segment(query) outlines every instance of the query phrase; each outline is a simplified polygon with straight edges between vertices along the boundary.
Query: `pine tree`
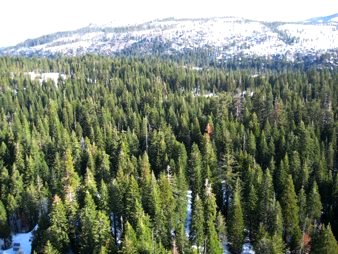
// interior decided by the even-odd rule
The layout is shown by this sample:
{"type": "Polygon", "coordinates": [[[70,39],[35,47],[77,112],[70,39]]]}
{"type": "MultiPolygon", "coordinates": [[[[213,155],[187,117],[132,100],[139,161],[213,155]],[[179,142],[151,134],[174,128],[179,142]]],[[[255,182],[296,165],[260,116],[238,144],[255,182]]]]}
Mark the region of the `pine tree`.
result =
{"type": "Polygon", "coordinates": [[[48,240],[46,244],[43,249],[43,252],[41,253],[46,254],[58,254],[62,253],[60,252],[53,246],[49,240],[48,240]]]}
{"type": "Polygon", "coordinates": [[[226,230],[225,219],[221,212],[219,211],[217,212],[216,223],[216,228],[218,235],[218,237],[222,243],[223,242],[226,240],[226,230]]]}
{"type": "Polygon", "coordinates": [[[212,253],[217,254],[222,253],[222,248],[218,236],[215,223],[216,223],[216,208],[217,210],[216,200],[214,194],[212,193],[212,189],[210,183],[209,185],[207,180],[206,182],[204,206],[205,227],[206,237],[206,244],[205,246],[207,253],[212,253]]]}
{"type": "Polygon", "coordinates": [[[282,238],[282,235],[274,234],[276,235],[273,235],[271,240],[272,244],[272,254],[281,254],[285,253],[285,245],[282,238]]]}
{"type": "Polygon", "coordinates": [[[257,240],[255,247],[256,251],[259,253],[268,254],[266,253],[271,253],[272,246],[271,245],[271,241],[268,234],[264,228],[263,224],[262,226],[261,224],[258,229],[257,240]]]}
{"type": "Polygon", "coordinates": [[[222,254],[223,252],[220,241],[219,241],[217,232],[215,226],[212,221],[208,221],[206,226],[207,230],[206,249],[207,253],[214,254],[222,254]]]}
{"type": "Polygon", "coordinates": [[[139,214],[142,210],[141,199],[139,188],[137,182],[133,176],[130,176],[128,185],[124,198],[123,215],[126,220],[134,227],[136,227],[139,214]]]}
{"type": "Polygon", "coordinates": [[[263,170],[264,169],[267,167],[270,160],[269,155],[269,150],[268,145],[266,139],[265,133],[264,129],[261,133],[258,146],[258,161],[262,166],[263,170]]]}
{"type": "Polygon", "coordinates": [[[48,230],[48,237],[51,242],[56,249],[58,251],[62,253],[66,251],[69,248],[70,240],[68,235],[69,231],[69,227],[66,215],[66,211],[62,201],[58,196],[55,196],[53,201],[50,221],[51,225],[48,230]]]}
{"type": "Polygon", "coordinates": [[[319,222],[321,216],[321,212],[323,208],[322,205],[321,200],[316,181],[314,181],[313,185],[309,194],[308,193],[307,206],[307,213],[308,217],[316,223],[317,222],[319,222]]]}
{"type": "Polygon", "coordinates": [[[7,204],[6,208],[9,215],[11,215],[17,212],[20,205],[22,201],[22,195],[24,188],[22,176],[17,169],[15,164],[13,164],[12,173],[10,178],[9,189],[9,193],[7,197],[7,202],[4,202],[7,204]]]}
{"type": "Polygon", "coordinates": [[[338,216],[335,215],[338,214],[338,174],[336,174],[333,184],[332,193],[332,201],[333,199],[331,211],[332,211],[331,217],[332,227],[334,233],[337,237],[338,229],[338,216]]]}
{"type": "MultiPolygon", "coordinates": [[[[203,150],[202,148],[203,165],[201,173],[203,181],[207,178],[208,174],[208,169],[211,174],[211,175],[215,175],[217,172],[218,165],[217,160],[215,149],[213,142],[212,142],[210,137],[212,134],[205,133],[203,139],[203,150]]],[[[210,128],[212,132],[212,127],[210,127],[210,128]]],[[[209,124],[207,125],[210,126],[209,124]]]]}
{"type": "Polygon", "coordinates": [[[103,180],[101,180],[100,185],[100,193],[99,204],[99,208],[107,213],[110,211],[109,206],[109,201],[110,199],[109,192],[108,188],[106,184],[103,180]]]}
{"type": "Polygon", "coordinates": [[[161,212],[160,196],[160,192],[158,184],[156,178],[154,174],[152,174],[151,179],[150,185],[148,190],[148,194],[146,197],[148,196],[148,200],[146,200],[145,207],[147,208],[147,212],[153,220],[156,220],[156,216],[159,216],[160,210],[161,212]]]}
{"type": "Polygon", "coordinates": [[[138,253],[144,254],[151,253],[151,252],[153,248],[153,240],[151,228],[151,224],[149,216],[145,214],[141,215],[143,216],[140,216],[137,224],[136,233],[138,237],[138,253]]]}
{"type": "Polygon", "coordinates": [[[80,184],[80,180],[78,175],[74,168],[73,159],[71,152],[68,148],[65,153],[63,163],[62,161],[63,173],[62,183],[63,181],[65,200],[68,202],[72,203],[76,198],[76,192],[80,184]]]}
{"type": "Polygon", "coordinates": [[[258,213],[257,206],[258,201],[257,192],[253,184],[250,184],[250,186],[249,193],[247,197],[246,208],[246,220],[248,225],[248,229],[249,229],[251,235],[255,233],[258,223],[258,215],[260,215],[260,213],[258,213]]]}
{"type": "Polygon", "coordinates": [[[223,155],[221,159],[220,176],[219,175],[222,192],[222,203],[225,207],[222,207],[222,211],[224,211],[226,218],[229,212],[230,202],[230,201],[233,196],[236,183],[236,179],[238,175],[238,174],[235,170],[237,166],[237,162],[234,156],[231,151],[227,151],[227,153],[223,155]]]}
{"type": "Polygon", "coordinates": [[[5,208],[1,200],[0,201],[0,238],[5,239],[9,237],[10,235],[10,230],[9,226],[7,222],[7,213],[5,208]]]}
{"type": "Polygon", "coordinates": [[[199,122],[197,118],[198,117],[195,117],[192,124],[191,125],[191,142],[197,144],[199,147],[202,143],[202,141],[203,137],[201,133],[200,123],[199,122]]]}
{"type": "Polygon", "coordinates": [[[168,248],[171,247],[171,237],[172,239],[171,230],[174,228],[175,224],[175,213],[176,203],[173,192],[172,183],[172,177],[169,171],[167,174],[161,174],[159,180],[159,184],[160,198],[159,198],[162,217],[163,229],[161,240],[164,247],[168,248]]]}
{"type": "Polygon", "coordinates": [[[97,217],[97,213],[95,204],[93,199],[90,193],[86,191],[85,196],[84,206],[82,209],[80,215],[80,221],[81,225],[80,232],[81,232],[80,237],[80,248],[81,252],[86,253],[92,253],[94,250],[95,246],[94,237],[94,233],[98,233],[93,231],[95,230],[94,224],[96,223],[97,217]]]}
{"type": "Polygon", "coordinates": [[[302,230],[305,225],[305,223],[307,215],[306,197],[306,196],[303,186],[299,191],[298,198],[298,202],[297,202],[299,209],[299,218],[300,228],[301,226],[302,230]]]}
{"type": "Polygon", "coordinates": [[[140,184],[141,189],[142,187],[143,194],[147,191],[145,188],[151,181],[151,172],[149,160],[148,154],[145,152],[142,156],[139,161],[140,175],[141,175],[140,184]]]}
{"type": "Polygon", "coordinates": [[[122,246],[121,253],[124,254],[136,254],[138,253],[137,244],[138,244],[136,234],[133,228],[129,223],[130,222],[126,222],[124,229],[124,234],[122,242],[122,246]]]}
{"type": "Polygon", "coordinates": [[[184,168],[180,165],[178,169],[178,173],[175,180],[174,191],[176,203],[175,214],[176,214],[175,229],[175,235],[176,245],[180,253],[185,251],[188,246],[188,241],[185,232],[185,224],[187,213],[186,214],[187,204],[187,185],[186,181],[184,168]]]}
{"type": "Polygon", "coordinates": [[[192,213],[191,231],[190,235],[190,239],[193,244],[196,244],[198,250],[200,248],[199,247],[203,246],[204,240],[204,217],[203,206],[202,201],[198,195],[196,195],[194,202],[194,207],[192,213]]]}
{"type": "Polygon", "coordinates": [[[266,169],[263,180],[261,184],[259,192],[258,209],[259,222],[263,223],[264,229],[270,233],[272,232],[267,229],[271,226],[271,219],[273,219],[274,206],[275,200],[275,195],[273,187],[272,178],[269,169],[266,169]]]}
{"type": "Polygon", "coordinates": [[[191,180],[191,184],[193,193],[194,196],[198,194],[201,195],[202,193],[202,186],[203,182],[202,175],[202,167],[201,154],[197,145],[198,144],[193,144],[190,156],[190,161],[189,165],[190,169],[189,175],[191,180]]]}
{"type": "Polygon", "coordinates": [[[323,224],[322,228],[313,239],[313,243],[311,253],[316,254],[337,254],[338,252],[338,244],[331,230],[331,226],[329,224],[326,228],[323,224]]]}
{"type": "Polygon", "coordinates": [[[230,207],[230,212],[228,220],[228,231],[229,241],[231,244],[234,253],[241,253],[243,241],[244,241],[244,226],[243,213],[241,203],[241,189],[239,179],[237,179],[234,195],[232,203],[230,207]]]}
{"type": "Polygon", "coordinates": [[[100,251],[104,251],[100,248],[103,247],[107,250],[108,250],[112,251],[114,248],[113,241],[111,233],[110,221],[107,215],[101,211],[98,211],[96,217],[96,218],[93,222],[93,229],[92,227],[93,234],[92,232],[93,237],[92,241],[94,242],[94,247],[93,252],[95,253],[99,253],[100,251]]]}
{"type": "Polygon", "coordinates": [[[292,175],[293,176],[296,193],[298,193],[300,189],[303,184],[303,179],[301,174],[302,172],[301,167],[301,163],[300,159],[299,154],[297,151],[293,151],[293,152],[290,157],[290,172],[292,175]]]}
{"type": "Polygon", "coordinates": [[[285,230],[285,238],[286,242],[290,245],[291,249],[293,250],[297,249],[300,245],[301,231],[299,227],[299,208],[297,204],[297,196],[295,192],[292,177],[293,176],[289,175],[286,182],[281,198],[281,205],[283,210],[283,214],[285,230]]]}
{"type": "Polygon", "coordinates": [[[252,155],[253,156],[257,155],[256,154],[256,140],[254,135],[252,131],[251,130],[248,136],[247,145],[247,147],[248,153],[252,155]]]}
{"type": "Polygon", "coordinates": [[[284,244],[281,236],[275,235],[271,236],[266,232],[262,226],[259,229],[259,238],[255,246],[256,253],[265,254],[283,254],[284,252],[284,244]]]}

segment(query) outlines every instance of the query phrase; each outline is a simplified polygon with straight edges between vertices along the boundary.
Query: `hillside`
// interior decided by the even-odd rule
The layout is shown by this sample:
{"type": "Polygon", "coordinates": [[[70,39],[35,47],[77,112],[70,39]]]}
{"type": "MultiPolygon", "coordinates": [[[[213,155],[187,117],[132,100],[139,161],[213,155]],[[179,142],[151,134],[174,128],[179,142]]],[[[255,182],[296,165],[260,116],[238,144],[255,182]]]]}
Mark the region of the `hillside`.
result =
{"type": "Polygon", "coordinates": [[[171,18],[147,22],[140,24],[120,27],[113,24],[99,25],[92,25],[73,31],[60,32],[43,36],[35,39],[31,39],[12,47],[0,49],[0,54],[16,56],[53,56],[58,55],[73,56],[82,55],[90,53],[104,55],[170,55],[199,50],[211,50],[217,59],[225,59],[237,55],[271,57],[281,55],[292,61],[299,55],[318,55],[329,52],[336,56],[337,52],[338,38],[337,22],[335,21],[336,15],[329,18],[315,19],[297,23],[267,22],[255,21],[232,17],[207,18],[199,19],[179,19],[171,18]]]}

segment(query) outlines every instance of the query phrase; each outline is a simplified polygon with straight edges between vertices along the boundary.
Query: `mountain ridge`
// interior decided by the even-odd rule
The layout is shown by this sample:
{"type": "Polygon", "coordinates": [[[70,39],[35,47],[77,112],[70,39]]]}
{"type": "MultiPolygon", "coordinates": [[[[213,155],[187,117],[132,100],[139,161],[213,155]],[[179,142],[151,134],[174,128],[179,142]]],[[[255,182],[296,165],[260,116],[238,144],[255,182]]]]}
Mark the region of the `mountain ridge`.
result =
{"type": "Polygon", "coordinates": [[[266,56],[283,55],[292,60],[297,54],[310,55],[322,54],[331,51],[337,52],[338,38],[338,22],[331,21],[338,17],[338,13],[328,16],[315,18],[300,22],[266,22],[234,17],[186,18],[177,18],[171,17],[163,19],[157,19],[140,23],[123,26],[116,26],[112,24],[100,25],[93,24],[71,31],[62,31],[41,36],[34,39],[29,39],[16,45],[0,49],[0,55],[21,56],[53,56],[57,55],[74,56],[92,53],[102,55],[132,55],[139,54],[147,55],[151,54],[170,55],[180,53],[187,50],[206,49],[212,49],[218,52],[217,58],[225,58],[235,55],[258,56],[266,56]]]}
{"type": "Polygon", "coordinates": [[[338,13],[337,13],[330,15],[326,16],[322,16],[311,18],[306,20],[305,22],[320,23],[337,22],[338,22],[338,13]]]}

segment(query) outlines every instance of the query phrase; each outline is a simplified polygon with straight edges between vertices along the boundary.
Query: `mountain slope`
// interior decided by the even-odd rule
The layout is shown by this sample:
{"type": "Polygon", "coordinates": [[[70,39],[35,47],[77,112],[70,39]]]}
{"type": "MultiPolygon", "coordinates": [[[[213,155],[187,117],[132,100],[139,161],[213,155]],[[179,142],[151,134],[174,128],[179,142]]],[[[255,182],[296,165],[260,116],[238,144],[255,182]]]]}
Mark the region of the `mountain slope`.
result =
{"type": "Polygon", "coordinates": [[[221,18],[186,19],[177,19],[171,18],[147,22],[142,24],[122,27],[115,27],[111,25],[104,25],[100,26],[92,25],[73,31],[60,32],[43,36],[35,39],[31,39],[12,47],[5,48],[0,51],[1,55],[28,56],[51,56],[59,54],[70,56],[92,53],[104,55],[126,54],[131,55],[139,54],[143,55],[154,54],[169,55],[188,50],[203,49],[211,49],[217,52],[217,58],[224,58],[235,55],[262,56],[284,55],[292,60],[296,54],[313,55],[330,51],[337,51],[338,39],[337,22],[323,22],[319,24],[315,22],[301,23],[272,23],[255,21],[231,17],[223,17],[221,18]]]}
{"type": "Polygon", "coordinates": [[[318,17],[312,18],[307,20],[306,22],[315,23],[326,23],[333,22],[338,24],[338,13],[335,14],[327,16],[318,17]]]}

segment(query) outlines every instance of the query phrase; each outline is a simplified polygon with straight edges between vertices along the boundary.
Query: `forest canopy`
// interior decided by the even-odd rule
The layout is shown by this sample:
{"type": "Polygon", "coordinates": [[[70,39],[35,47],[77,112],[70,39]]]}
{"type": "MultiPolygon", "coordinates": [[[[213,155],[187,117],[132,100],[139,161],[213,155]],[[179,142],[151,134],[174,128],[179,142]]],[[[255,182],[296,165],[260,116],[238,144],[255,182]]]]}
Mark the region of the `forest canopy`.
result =
{"type": "Polygon", "coordinates": [[[185,253],[223,253],[223,247],[229,248],[232,253],[241,253],[243,243],[250,241],[256,253],[284,253],[287,249],[294,253],[338,253],[337,239],[338,235],[338,143],[338,73],[336,69],[328,68],[258,68],[249,64],[235,68],[226,65],[197,67],[169,60],[85,56],[76,58],[36,59],[0,57],[0,239],[4,240],[4,247],[10,247],[12,233],[31,231],[38,224],[32,244],[35,253],[185,253]],[[61,74],[57,81],[32,79],[28,72],[61,74]]]}

